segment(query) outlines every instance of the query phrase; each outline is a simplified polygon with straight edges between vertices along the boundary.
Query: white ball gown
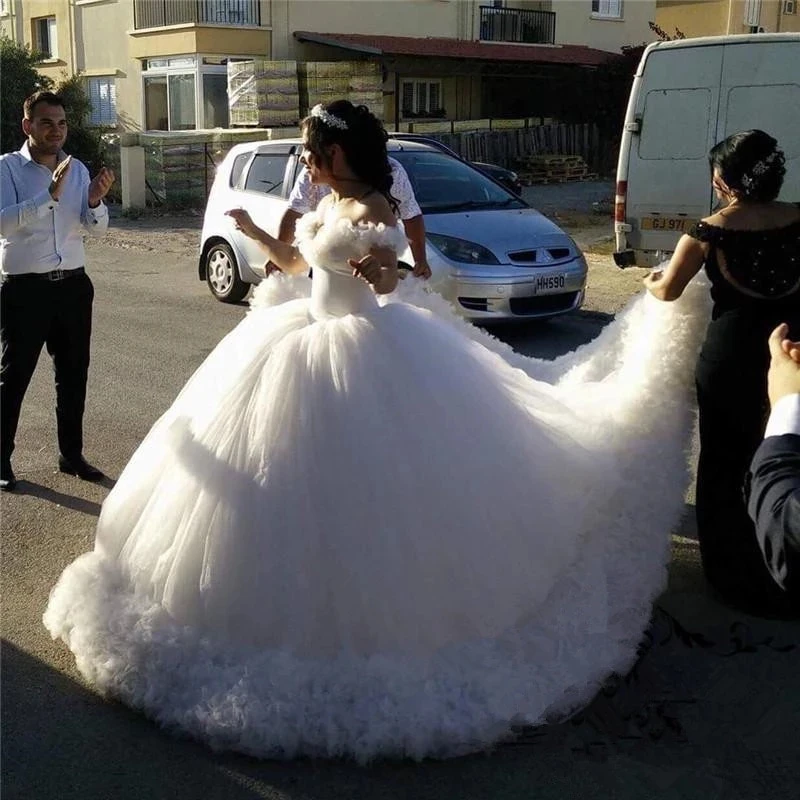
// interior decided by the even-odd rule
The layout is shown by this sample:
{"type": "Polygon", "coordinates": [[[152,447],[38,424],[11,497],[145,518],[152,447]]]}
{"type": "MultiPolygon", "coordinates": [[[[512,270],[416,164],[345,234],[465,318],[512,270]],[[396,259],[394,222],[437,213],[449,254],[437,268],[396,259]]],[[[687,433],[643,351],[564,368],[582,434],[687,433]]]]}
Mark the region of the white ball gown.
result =
{"type": "Polygon", "coordinates": [[[263,283],[246,318],[210,354],[135,453],[102,507],[94,550],[69,565],[52,591],[43,622],[70,647],[86,681],[173,729],[203,739],[213,747],[265,757],[448,757],[487,747],[508,735],[513,725],[541,723],[571,713],[589,700],[609,673],[631,667],[655,597],[665,585],[670,532],[679,519],[688,482],[686,448],[693,419],[691,396],[693,366],[706,321],[706,291],[692,284],[680,301],[669,304],[641,296],[593,342],[554,363],[524,358],[456,317],[444,301],[408,287],[381,303],[345,263],[379,244],[405,249],[402,229],[311,216],[302,219],[297,238],[314,275],[312,295],[274,304],[277,298],[304,293],[307,279],[270,278],[263,283]]]}

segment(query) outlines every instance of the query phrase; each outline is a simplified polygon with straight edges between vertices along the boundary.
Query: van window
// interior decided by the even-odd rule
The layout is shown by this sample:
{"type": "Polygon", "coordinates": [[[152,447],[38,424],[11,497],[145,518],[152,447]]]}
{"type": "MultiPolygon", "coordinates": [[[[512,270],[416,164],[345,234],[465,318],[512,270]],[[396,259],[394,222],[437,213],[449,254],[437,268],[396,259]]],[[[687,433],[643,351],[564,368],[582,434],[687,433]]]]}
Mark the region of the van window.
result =
{"type": "Polygon", "coordinates": [[[762,126],[753,124],[753,120],[764,120],[763,129],[776,139],[788,159],[794,158],[800,155],[800,88],[799,84],[784,84],[781,85],[737,86],[730,89],[723,103],[726,107],[725,130],[725,137],[740,131],[762,126]]]}
{"type": "Polygon", "coordinates": [[[638,151],[640,158],[646,160],[682,160],[705,159],[708,151],[708,131],[711,118],[717,113],[711,114],[712,92],[706,88],[681,89],[654,90],[647,93],[644,106],[642,128],[638,151]]]}
{"type": "Polygon", "coordinates": [[[247,175],[245,186],[245,190],[255,191],[280,197],[289,156],[287,155],[257,154],[247,175]]]}
{"type": "Polygon", "coordinates": [[[236,187],[238,183],[245,166],[251,155],[250,153],[243,153],[235,157],[231,170],[229,182],[231,187],[236,187]]]}

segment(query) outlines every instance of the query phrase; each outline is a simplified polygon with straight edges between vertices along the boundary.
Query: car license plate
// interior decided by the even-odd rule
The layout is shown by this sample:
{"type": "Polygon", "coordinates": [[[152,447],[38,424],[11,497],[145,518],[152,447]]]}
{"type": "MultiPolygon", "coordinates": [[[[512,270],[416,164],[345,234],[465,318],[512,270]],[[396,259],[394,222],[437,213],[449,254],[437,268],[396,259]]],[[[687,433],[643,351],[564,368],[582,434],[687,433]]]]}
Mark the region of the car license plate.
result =
{"type": "Polygon", "coordinates": [[[685,217],[669,217],[651,216],[649,217],[643,217],[640,224],[641,230],[646,230],[676,232],[682,232],[689,229],[695,220],[685,217]]]}
{"type": "Polygon", "coordinates": [[[534,294],[546,294],[559,292],[564,290],[566,285],[566,276],[562,274],[560,275],[553,275],[537,277],[533,284],[534,290],[534,294]]]}

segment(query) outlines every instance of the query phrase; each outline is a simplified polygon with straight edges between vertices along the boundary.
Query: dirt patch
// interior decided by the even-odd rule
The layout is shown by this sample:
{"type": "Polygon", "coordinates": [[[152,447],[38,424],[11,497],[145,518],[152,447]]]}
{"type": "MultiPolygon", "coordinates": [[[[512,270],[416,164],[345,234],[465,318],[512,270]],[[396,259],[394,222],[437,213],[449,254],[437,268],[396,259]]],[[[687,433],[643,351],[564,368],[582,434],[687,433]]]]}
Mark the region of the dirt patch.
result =
{"type": "Polygon", "coordinates": [[[107,233],[100,241],[86,237],[86,244],[90,249],[95,242],[106,246],[143,251],[156,251],[164,253],[184,253],[196,251],[199,247],[203,219],[202,213],[179,215],[162,215],[151,213],[146,213],[136,216],[128,216],[112,209],[110,225],[107,233]]]}

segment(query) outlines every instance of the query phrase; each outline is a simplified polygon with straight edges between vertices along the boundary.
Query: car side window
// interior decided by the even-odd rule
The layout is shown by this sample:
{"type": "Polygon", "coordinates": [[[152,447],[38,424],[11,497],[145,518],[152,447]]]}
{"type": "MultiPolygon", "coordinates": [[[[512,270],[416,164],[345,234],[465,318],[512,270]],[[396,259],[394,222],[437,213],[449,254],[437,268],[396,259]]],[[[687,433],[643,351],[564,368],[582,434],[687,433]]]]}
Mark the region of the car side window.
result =
{"type": "Polygon", "coordinates": [[[280,196],[281,194],[289,156],[276,154],[257,154],[248,172],[244,186],[245,190],[255,191],[270,195],[280,196]]]}
{"type": "Polygon", "coordinates": [[[236,187],[239,183],[243,171],[250,157],[251,153],[243,153],[235,157],[231,170],[229,184],[232,187],[236,187]]]}

